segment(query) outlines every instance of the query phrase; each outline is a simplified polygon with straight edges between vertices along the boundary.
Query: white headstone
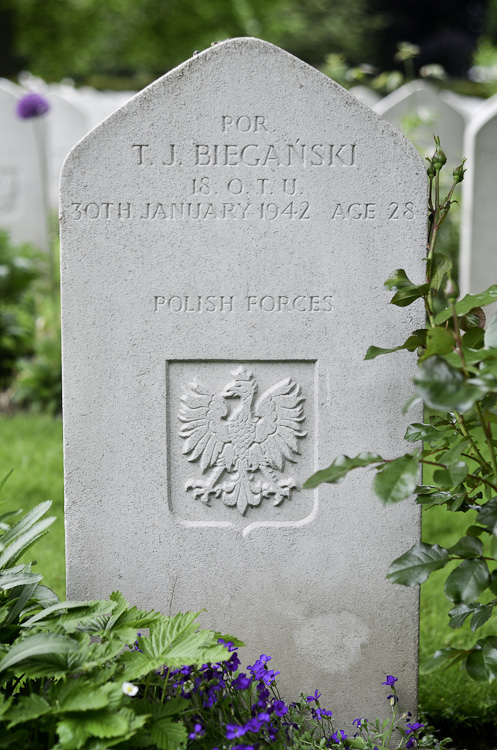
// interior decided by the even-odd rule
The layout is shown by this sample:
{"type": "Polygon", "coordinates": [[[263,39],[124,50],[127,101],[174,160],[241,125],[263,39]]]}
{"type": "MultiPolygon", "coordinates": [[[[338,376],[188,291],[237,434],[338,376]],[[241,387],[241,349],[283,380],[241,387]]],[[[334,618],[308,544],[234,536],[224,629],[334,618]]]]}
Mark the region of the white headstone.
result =
{"type": "Polygon", "coordinates": [[[404,137],[342,88],[301,61],[264,41],[247,38],[225,41],[192,58],[147,88],[82,141],[66,161],[62,179],[62,253],[66,513],[68,596],[95,597],[119,588],[135,603],[171,612],[207,608],[201,623],[240,637],[247,645],[246,660],[271,653],[286,697],[318,688],[340,721],[385,714],[384,674],[398,676],[403,707],[416,705],[418,593],[386,582],[387,565],[419,538],[419,510],[408,502],[383,511],[371,493],[372,474],[356,472],[343,484],[303,492],[304,479],[339,454],[371,449],[398,456],[405,427],[399,409],[411,393],[411,359],[362,361],[370,343],[393,347],[424,321],[422,308],[406,313],[389,305],[383,282],[393,268],[404,267],[410,277],[421,278],[426,232],[426,177],[421,157],[404,137]]]}
{"type": "Polygon", "coordinates": [[[50,177],[50,198],[52,207],[57,208],[59,203],[59,190],[61,169],[65,159],[75,144],[85,136],[91,128],[89,119],[83,110],[75,104],[70,102],[60,95],[55,87],[51,87],[43,94],[50,103],[50,110],[46,116],[48,158],[50,177]]]}
{"type": "Polygon", "coordinates": [[[384,98],[373,107],[374,111],[396,126],[410,138],[423,156],[433,155],[434,147],[433,133],[441,137],[441,144],[448,158],[448,164],[453,167],[460,163],[462,158],[464,132],[466,120],[463,114],[438,94],[437,90],[428,83],[421,81],[415,81],[401,87],[384,98]]]}
{"type": "MultiPolygon", "coordinates": [[[[485,104],[478,115],[472,120],[467,130],[464,148],[467,159],[467,171],[462,186],[460,277],[461,293],[474,293],[483,291],[491,285],[497,283],[497,213],[495,209],[496,174],[497,164],[497,97],[491,105],[485,104]]],[[[486,314],[490,316],[496,311],[497,306],[493,305],[485,308],[486,314]]]]}
{"type": "Polygon", "coordinates": [[[16,90],[11,86],[6,89],[0,85],[0,227],[8,231],[14,243],[30,242],[44,251],[48,249],[48,234],[47,215],[43,208],[42,177],[38,136],[43,138],[44,116],[34,119],[21,119],[16,113],[17,104],[22,92],[16,95],[16,90]]]}
{"type": "Polygon", "coordinates": [[[373,107],[381,98],[379,94],[374,90],[362,85],[358,85],[350,88],[350,93],[354,94],[354,96],[369,107],[373,107]]]}

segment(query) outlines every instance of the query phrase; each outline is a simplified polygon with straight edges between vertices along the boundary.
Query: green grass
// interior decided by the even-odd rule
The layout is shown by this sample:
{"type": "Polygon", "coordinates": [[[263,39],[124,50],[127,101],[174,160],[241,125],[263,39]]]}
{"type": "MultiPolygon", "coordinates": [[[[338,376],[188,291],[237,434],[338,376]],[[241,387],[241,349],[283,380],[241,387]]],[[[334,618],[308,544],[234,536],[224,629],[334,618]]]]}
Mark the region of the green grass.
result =
{"type": "Polygon", "coordinates": [[[36,415],[20,413],[14,416],[0,416],[0,480],[12,469],[14,470],[3,487],[0,496],[0,511],[20,508],[27,511],[44,500],[51,500],[53,504],[49,514],[58,517],[45,538],[37,542],[35,547],[26,553],[22,561],[27,562],[35,558],[37,562],[36,570],[44,576],[44,583],[54,589],[61,599],[65,598],[65,571],[63,499],[62,421],[45,415],[36,415]]]}
{"type": "MultiPolygon", "coordinates": [[[[22,508],[27,511],[40,502],[49,499],[53,501],[52,513],[58,517],[47,537],[37,544],[33,551],[46,584],[52,587],[62,599],[65,595],[62,448],[62,421],[42,415],[18,414],[12,417],[0,416],[0,478],[13,468],[13,472],[2,490],[1,499],[5,508],[22,508]]],[[[420,703],[434,725],[473,726],[482,732],[482,723],[497,724],[497,684],[491,685],[475,683],[457,666],[448,670],[420,676],[420,703]]],[[[446,571],[437,571],[421,588],[421,634],[420,657],[421,663],[438,648],[448,645],[465,648],[476,640],[467,624],[460,630],[449,630],[447,614],[452,605],[443,595],[443,585],[446,575],[446,571]]],[[[449,546],[457,541],[472,521],[475,512],[451,514],[440,508],[433,508],[423,514],[423,541],[449,546]]],[[[497,627],[488,624],[477,632],[477,637],[489,634],[497,627]]]]}

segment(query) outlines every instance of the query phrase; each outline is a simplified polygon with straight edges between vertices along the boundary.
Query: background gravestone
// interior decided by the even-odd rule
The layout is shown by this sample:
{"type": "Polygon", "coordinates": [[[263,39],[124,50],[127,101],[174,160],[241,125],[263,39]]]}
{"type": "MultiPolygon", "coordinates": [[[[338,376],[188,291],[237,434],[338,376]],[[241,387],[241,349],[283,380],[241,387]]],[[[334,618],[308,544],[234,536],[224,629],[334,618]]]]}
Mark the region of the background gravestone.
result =
{"type": "Polygon", "coordinates": [[[66,517],[68,596],[78,598],[103,596],[118,588],[135,603],[171,612],[207,608],[201,623],[238,636],[247,643],[246,661],[271,653],[285,696],[318,689],[340,720],[385,714],[384,674],[398,676],[402,705],[415,706],[417,675],[418,593],[385,582],[388,563],[419,539],[419,509],[408,502],[384,511],[371,494],[372,474],[355,472],[344,484],[311,492],[299,489],[307,477],[337,455],[371,449],[397,456],[405,429],[399,409],[411,393],[411,358],[400,353],[395,366],[383,359],[363,362],[368,345],[395,346],[423,322],[423,311],[392,308],[382,282],[394,268],[403,267],[411,278],[421,278],[426,232],[426,181],[423,160],[403,136],[342,88],[297,59],[268,43],[248,38],[225,41],[192,58],[143,91],[76,146],[64,166],[61,192],[66,517]]]}
{"type": "Polygon", "coordinates": [[[434,87],[424,81],[414,81],[403,86],[390,94],[374,105],[372,109],[404,132],[415,144],[420,152],[425,156],[432,156],[434,148],[433,134],[438,135],[448,159],[449,166],[454,167],[460,163],[462,159],[463,140],[466,120],[465,116],[448,101],[440,95],[434,87]]]}
{"type": "MultiPolygon", "coordinates": [[[[460,284],[462,293],[474,293],[483,291],[491,285],[497,283],[497,214],[495,208],[495,177],[497,162],[495,146],[497,135],[497,98],[491,103],[485,103],[471,122],[467,130],[465,140],[465,154],[467,158],[467,173],[462,185],[461,242],[460,267],[460,284]]],[[[488,320],[497,311],[497,305],[493,304],[485,310],[488,320]]]]}
{"type": "Polygon", "coordinates": [[[0,84],[0,131],[2,135],[0,142],[0,228],[8,231],[14,243],[30,242],[40,249],[48,250],[48,234],[47,217],[43,209],[42,182],[39,150],[34,127],[44,128],[43,118],[39,118],[36,124],[31,119],[23,120],[16,114],[18,100],[24,92],[18,86],[19,94],[15,95],[16,89],[11,83],[7,88],[0,84]]]}

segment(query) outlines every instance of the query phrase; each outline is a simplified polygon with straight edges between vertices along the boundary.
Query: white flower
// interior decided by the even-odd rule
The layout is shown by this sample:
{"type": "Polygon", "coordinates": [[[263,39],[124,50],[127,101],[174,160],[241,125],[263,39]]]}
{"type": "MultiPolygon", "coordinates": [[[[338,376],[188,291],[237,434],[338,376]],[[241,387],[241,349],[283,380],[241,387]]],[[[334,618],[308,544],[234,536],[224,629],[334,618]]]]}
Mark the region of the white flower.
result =
{"type": "Polygon", "coordinates": [[[128,695],[132,697],[136,696],[139,690],[138,686],[131,684],[133,683],[127,682],[123,682],[122,686],[122,690],[125,695],[128,695]]]}

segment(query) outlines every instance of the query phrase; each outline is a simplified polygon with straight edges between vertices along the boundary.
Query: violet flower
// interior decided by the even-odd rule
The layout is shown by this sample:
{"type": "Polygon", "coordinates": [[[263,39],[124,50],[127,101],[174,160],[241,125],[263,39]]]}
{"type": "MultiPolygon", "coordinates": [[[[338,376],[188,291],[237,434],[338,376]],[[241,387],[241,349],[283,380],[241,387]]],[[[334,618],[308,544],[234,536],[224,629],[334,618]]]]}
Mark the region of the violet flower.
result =
{"type": "Polygon", "coordinates": [[[18,100],[16,110],[17,115],[22,119],[28,119],[41,116],[47,113],[50,108],[49,102],[40,94],[35,92],[31,92],[26,94],[18,100]]]}

